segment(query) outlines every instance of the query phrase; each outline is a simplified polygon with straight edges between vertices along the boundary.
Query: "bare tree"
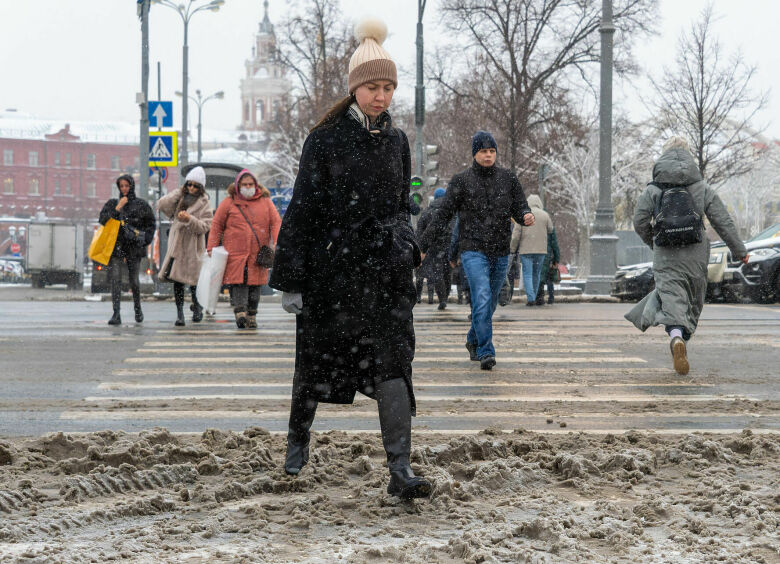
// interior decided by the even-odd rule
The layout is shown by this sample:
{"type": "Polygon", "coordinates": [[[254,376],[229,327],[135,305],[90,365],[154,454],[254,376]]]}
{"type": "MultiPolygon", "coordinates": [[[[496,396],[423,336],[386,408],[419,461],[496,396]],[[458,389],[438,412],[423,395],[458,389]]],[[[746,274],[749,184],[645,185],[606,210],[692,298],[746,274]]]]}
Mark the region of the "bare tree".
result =
{"type": "MultiPolygon", "coordinates": [[[[538,155],[539,159],[548,165],[549,171],[546,182],[547,207],[573,218],[577,235],[578,276],[586,276],[589,271],[591,225],[594,219],[598,198],[598,173],[599,147],[598,130],[594,128],[580,138],[572,137],[554,154],[538,155]]],[[[615,124],[613,137],[612,180],[613,192],[612,197],[618,226],[630,230],[636,202],[650,176],[653,162],[651,148],[655,138],[646,126],[633,124],[619,118],[615,124]]]]}
{"type": "Polygon", "coordinates": [[[293,78],[293,89],[276,110],[267,126],[270,139],[269,149],[278,157],[283,157],[284,163],[277,163],[278,175],[287,180],[294,179],[297,174],[298,158],[309,130],[330,107],[347,94],[348,90],[347,82],[349,61],[357,46],[352,30],[340,9],[338,0],[293,0],[288,7],[288,16],[280,25],[278,52],[280,63],[287,68],[293,78]]]}
{"type": "Polygon", "coordinates": [[[751,92],[750,84],[756,73],[756,66],[745,63],[739,51],[727,58],[712,30],[713,16],[713,4],[708,4],[688,31],[680,37],[675,69],[664,69],[662,77],[654,82],[655,106],[662,134],[682,134],[687,137],[702,174],[713,187],[717,188],[730,177],[741,175],[749,171],[755,162],[756,154],[752,146],[757,132],[751,128],[750,123],[767,102],[766,94],[751,92]]]}
{"type": "MultiPolygon", "coordinates": [[[[464,39],[470,48],[465,69],[452,69],[451,58],[443,59],[447,64],[434,66],[432,78],[443,91],[461,99],[463,105],[481,114],[483,127],[491,127],[506,143],[509,168],[516,169],[521,159],[522,145],[530,142],[534,131],[542,131],[568,92],[573,74],[588,77],[588,67],[599,60],[599,30],[602,2],[595,0],[443,0],[441,7],[445,24],[458,38],[461,50],[464,39]]],[[[652,22],[657,0],[615,0],[614,21],[618,31],[617,70],[629,70],[631,66],[629,38],[635,39],[643,32],[650,31],[648,22],[652,22]]]]}

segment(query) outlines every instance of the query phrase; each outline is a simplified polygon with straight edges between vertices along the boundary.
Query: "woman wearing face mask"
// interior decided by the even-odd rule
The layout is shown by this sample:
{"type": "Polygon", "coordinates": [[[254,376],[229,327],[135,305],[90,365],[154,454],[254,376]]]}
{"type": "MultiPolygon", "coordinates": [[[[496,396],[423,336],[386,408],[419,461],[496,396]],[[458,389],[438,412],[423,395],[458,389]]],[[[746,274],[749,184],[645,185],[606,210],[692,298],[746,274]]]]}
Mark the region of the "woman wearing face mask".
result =
{"type": "Polygon", "coordinates": [[[257,328],[256,317],[260,294],[260,286],[268,282],[268,270],[256,264],[256,258],[262,246],[273,247],[279,231],[281,219],[270,197],[270,192],[260,184],[252,173],[244,169],[237,176],[234,184],[230,185],[227,190],[228,197],[221,202],[215,214],[207,245],[208,252],[220,244],[224,246],[228,254],[227,264],[222,283],[231,287],[236,323],[238,328],[257,328]]]}
{"type": "Polygon", "coordinates": [[[296,362],[285,465],[287,474],[298,474],[309,459],[309,431],[319,402],[351,404],[357,391],[377,400],[382,438],[390,474],[388,493],[403,498],[428,497],[432,484],[413,473],[409,461],[411,445],[411,418],[415,410],[412,382],[414,339],[412,308],[417,298],[411,272],[420,264],[420,254],[409,219],[410,151],[405,132],[392,126],[388,109],[397,85],[396,66],[381,44],[388,32],[383,22],[368,20],[355,28],[360,44],[350,61],[348,83],[350,95],[334,106],[310,132],[303,149],[292,199],[283,219],[270,285],[283,291],[283,308],[297,315],[296,362]]]}
{"type": "Polygon", "coordinates": [[[183,309],[185,284],[190,286],[192,318],[193,322],[201,322],[203,308],[198,302],[196,295],[196,288],[200,272],[202,258],[205,248],[205,234],[209,231],[213,216],[205,190],[206,176],[203,167],[195,167],[187,174],[184,185],[180,190],[176,190],[161,198],[157,205],[158,210],[173,220],[169,233],[167,251],[160,272],[159,279],[164,282],[173,282],[175,303],[177,310],[176,326],[185,326],[183,309]]]}

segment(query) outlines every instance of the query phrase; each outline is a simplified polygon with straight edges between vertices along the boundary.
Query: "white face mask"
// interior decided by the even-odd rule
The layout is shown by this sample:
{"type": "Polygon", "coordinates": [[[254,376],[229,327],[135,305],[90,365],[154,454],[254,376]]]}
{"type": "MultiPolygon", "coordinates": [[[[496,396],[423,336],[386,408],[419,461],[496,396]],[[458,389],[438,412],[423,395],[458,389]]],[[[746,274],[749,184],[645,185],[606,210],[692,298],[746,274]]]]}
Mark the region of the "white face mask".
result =
{"type": "Polygon", "coordinates": [[[241,187],[240,190],[241,195],[245,198],[248,199],[255,195],[256,188],[252,187],[241,187]]]}

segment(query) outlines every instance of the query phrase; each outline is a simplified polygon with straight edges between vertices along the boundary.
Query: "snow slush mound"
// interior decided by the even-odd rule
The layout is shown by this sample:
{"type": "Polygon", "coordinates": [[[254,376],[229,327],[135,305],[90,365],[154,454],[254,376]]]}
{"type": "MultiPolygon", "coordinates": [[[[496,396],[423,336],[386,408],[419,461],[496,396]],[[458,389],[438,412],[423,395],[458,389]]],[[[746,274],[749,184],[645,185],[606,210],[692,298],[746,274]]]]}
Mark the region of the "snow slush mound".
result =
{"type": "Polygon", "coordinates": [[[33,439],[0,439],[0,561],[67,562],[122,560],[148,562],[347,562],[351,563],[554,562],[776,562],[780,556],[778,529],[780,441],[777,435],[710,435],[660,436],[635,432],[618,435],[506,433],[493,429],[471,436],[413,435],[412,469],[433,482],[431,499],[403,501],[388,495],[385,454],[378,434],[315,433],[312,437],[309,463],[297,477],[287,476],[282,469],[286,438],[254,426],[240,433],[215,429],[183,437],[158,428],[135,434],[107,431],[77,435],[57,433],[33,439]]]}

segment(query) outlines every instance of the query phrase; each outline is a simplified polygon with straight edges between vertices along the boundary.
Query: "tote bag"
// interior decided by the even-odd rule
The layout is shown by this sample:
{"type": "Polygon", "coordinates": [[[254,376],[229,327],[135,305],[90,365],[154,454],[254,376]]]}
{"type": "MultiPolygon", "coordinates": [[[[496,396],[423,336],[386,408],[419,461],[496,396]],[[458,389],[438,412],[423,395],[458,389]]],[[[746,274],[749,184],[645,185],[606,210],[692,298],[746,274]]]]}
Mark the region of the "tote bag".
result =
{"type": "Polygon", "coordinates": [[[89,248],[88,255],[90,259],[106,266],[109,262],[115,246],[121,224],[119,220],[111,218],[95,232],[89,248]]]}
{"type": "Polygon", "coordinates": [[[216,313],[216,306],[218,301],[218,297],[227,263],[228,254],[223,246],[213,248],[210,258],[207,253],[204,253],[202,264],[197,286],[196,296],[199,302],[203,305],[206,312],[212,315],[216,313]]]}

